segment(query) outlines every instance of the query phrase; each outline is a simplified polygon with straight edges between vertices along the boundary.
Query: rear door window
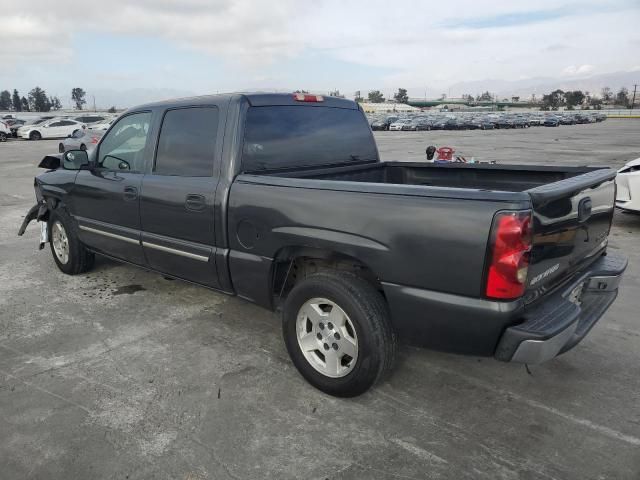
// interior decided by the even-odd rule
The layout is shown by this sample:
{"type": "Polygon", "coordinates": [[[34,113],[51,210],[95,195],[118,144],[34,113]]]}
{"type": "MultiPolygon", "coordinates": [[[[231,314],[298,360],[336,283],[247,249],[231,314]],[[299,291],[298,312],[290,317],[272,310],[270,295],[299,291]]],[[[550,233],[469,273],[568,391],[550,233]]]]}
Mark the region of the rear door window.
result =
{"type": "Polygon", "coordinates": [[[243,151],[242,168],[244,172],[256,172],[281,169],[343,164],[366,161],[377,161],[378,157],[376,146],[368,122],[360,110],[326,107],[288,106],[249,107],[246,118],[243,151]]]}
{"type": "Polygon", "coordinates": [[[161,175],[166,175],[200,177],[208,177],[213,176],[215,146],[218,129],[218,107],[191,107],[167,111],[163,120],[159,137],[154,170],[154,174],[161,175]]]}

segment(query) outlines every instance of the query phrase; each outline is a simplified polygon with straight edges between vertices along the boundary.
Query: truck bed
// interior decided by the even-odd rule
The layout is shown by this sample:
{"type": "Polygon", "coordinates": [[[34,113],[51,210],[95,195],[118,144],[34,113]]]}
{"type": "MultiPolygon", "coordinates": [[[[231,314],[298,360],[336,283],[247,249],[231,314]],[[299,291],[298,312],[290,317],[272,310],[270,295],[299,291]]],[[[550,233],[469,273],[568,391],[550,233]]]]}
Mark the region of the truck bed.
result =
{"type": "Polygon", "coordinates": [[[468,189],[490,191],[521,192],[593,171],[599,167],[535,166],[478,164],[463,164],[459,163],[443,164],[408,162],[381,162],[381,163],[358,165],[318,170],[300,170],[285,172],[275,172],[270,175],[294,178],[298,178],[406,185],[417,185],[468,189]]]}

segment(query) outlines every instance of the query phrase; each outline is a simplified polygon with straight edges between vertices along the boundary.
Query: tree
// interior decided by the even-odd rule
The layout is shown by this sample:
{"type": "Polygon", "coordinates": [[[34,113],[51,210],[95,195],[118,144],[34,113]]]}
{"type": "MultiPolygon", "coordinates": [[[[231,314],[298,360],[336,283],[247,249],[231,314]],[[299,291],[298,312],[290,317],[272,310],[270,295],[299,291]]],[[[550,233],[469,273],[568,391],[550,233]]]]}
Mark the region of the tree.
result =
{"type": "Polygon", "coordinates": [[[463,94],[462,97],[462,99],[466,100],[468,102],[475,102],[475,98],[473,95],[469,94],[463,94]]]}
{"type": "Polygon", "coordinates": [[[51,105],[45,91],[37,86],[29,92],[28,97],[29,106],[32,111],[41,112],[46,112],[51,109],[51,105]]]}
{"type": "Polygon", "coordinates": [[[569,91],[564,94],[564,96],[567,106],[572,108],[578,105],[581,105],[586,98],[583,92],[579,90],[569,91]]]}
{"type": "Polygon", "coordinates": [[[108,113],[116,113],[116,111],[117,111],[115,106],[113,106],[108,109],[108,113]]]}
{"type": "Polygon", "coordinates": [[[16,88],[15,90],[14,88],[12,97],[13,109],[18,112],[22,111],[22,105],[20,97],[18,92],[16,88]]]}
{"type": "Polygon", "coordinates": [[[372,103],[383,103],[385,100],[383,94],[378,90],[373,90],[368,93],[368,101],[372,103]]]}
{"type": "Polygon", "coordinates": [[[339,98],[345,98],[344,95],[343,96],[337,88],[336,90],[329,92],[329,96],[339,98]]]}
{"type": "Polygon", "coordinates": [[[519,102],[520,101],[520,97],[518,96],[512,96],[511,99],[512,102],[515,103],[519,102]]]}
{"type": "Polygon", "coordinates": [[[29,103],[27,99],[23,96],[22,96],[20,101],[21,107],[20,111],[22,111],[29,112],[30,110],[29,103]]]}
{"type": "Polygon", "coordinates": [[[62,107],[62,105],[58,97],[56,96],[52,96],[54,97],[49,97],[49,100],[50,108],[54,110],[60,110],[62,107]]]}
{"type": "MultiPolygon", "coordinates": [[[[307,94],[309,93],[309,91],[303,90],[297,90],[295,91],[294,92],[294,93],[307,94]]],[[[82,107],[78,108],[81,109],[81,108],[82,107]]]]}
{"type": "Polygon", "coordinates": [[[485,102],[489,102],[493,101],[493,98],[490,92],[488,91],[487,91],[477,96],[475,100],[485,102]]]}
{"type": "Polygon", "coordinates": [[[399,88],[397,93],[394,96],[394,100],[395,98],[396,102],[405,104],[408,102],[409,98],[407,94],[407,90],[403,88],[399,88]]]}
{"type": "MultiPolygon", "coordinates": [[[[76,104],[76,109],[81,110],[83,109],[83,105],[86,104],[86,100],[84,98],[86,93],[83,89],[79,87],[72,88],[71,97],[72,101],[76,104]]],[[[307,93],[305,92],[295,92],[298,93],[307,93]]]]}
{"type": "Polygon", "coordinates": [[[615,103],[616,105],[620,105],[625,107],[629,107],[630,103],[630,102],[628,94],[628,90],[626,87],[622,87],[616,95],[615,98],[615,103]]]}
{"type": "Polygon", "coordinates": [[[608,87],[603,87],[601,91],[602,101],[605,103],[609,103],[613,99],[613,95],[610,88],[608,87]]]}
{"type": "Polygon", "coordinates": [[[7,90],[3,90],[0,94],[0,110],[10,110],[12,106],[11,97],[11,93],[7,90]]]}
{"type": "Polygon", "coordinates": [[[542,103],[546,110],[550,109],[557,110],[561,106],[565,104],[564,91],[557,89],[549,94],[543,96],[542,103]]]}

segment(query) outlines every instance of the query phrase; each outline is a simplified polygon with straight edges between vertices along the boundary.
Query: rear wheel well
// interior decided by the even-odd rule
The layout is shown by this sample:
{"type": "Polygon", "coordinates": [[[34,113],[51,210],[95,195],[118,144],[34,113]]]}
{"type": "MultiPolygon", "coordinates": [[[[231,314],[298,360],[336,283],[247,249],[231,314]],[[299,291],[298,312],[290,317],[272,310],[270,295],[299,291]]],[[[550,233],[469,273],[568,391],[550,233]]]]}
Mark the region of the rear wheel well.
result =
{"type": "Polygon", "coordinates": [[[336,271],[349,272],[368,282],[384,296],[384,292],[379,278],[368,266],[354,257],[336,252],[317,249],[303,248],[299,249],[284,249],[275,259],[273,272],[272,291],[275,306],[278,307],[284,300],[293,287],[301,280],[311,275],[319,272],[336,271]]]}

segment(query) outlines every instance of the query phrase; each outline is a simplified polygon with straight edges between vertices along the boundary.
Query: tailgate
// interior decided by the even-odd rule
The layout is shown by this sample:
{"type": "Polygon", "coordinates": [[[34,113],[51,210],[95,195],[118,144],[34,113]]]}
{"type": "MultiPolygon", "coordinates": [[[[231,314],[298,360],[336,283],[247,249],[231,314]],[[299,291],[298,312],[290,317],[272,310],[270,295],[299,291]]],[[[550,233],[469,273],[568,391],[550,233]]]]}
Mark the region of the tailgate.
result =
{"type": "Polygon", "coordinates": [[[525,300],[529,302],[560,283],[581,267],[596,259],[606,245],[614,210],[615,182],[616,171],[604,168],[592,171],[563,180],[528,190],[532,201],[534,222],[532,247],[525,300]]]}

